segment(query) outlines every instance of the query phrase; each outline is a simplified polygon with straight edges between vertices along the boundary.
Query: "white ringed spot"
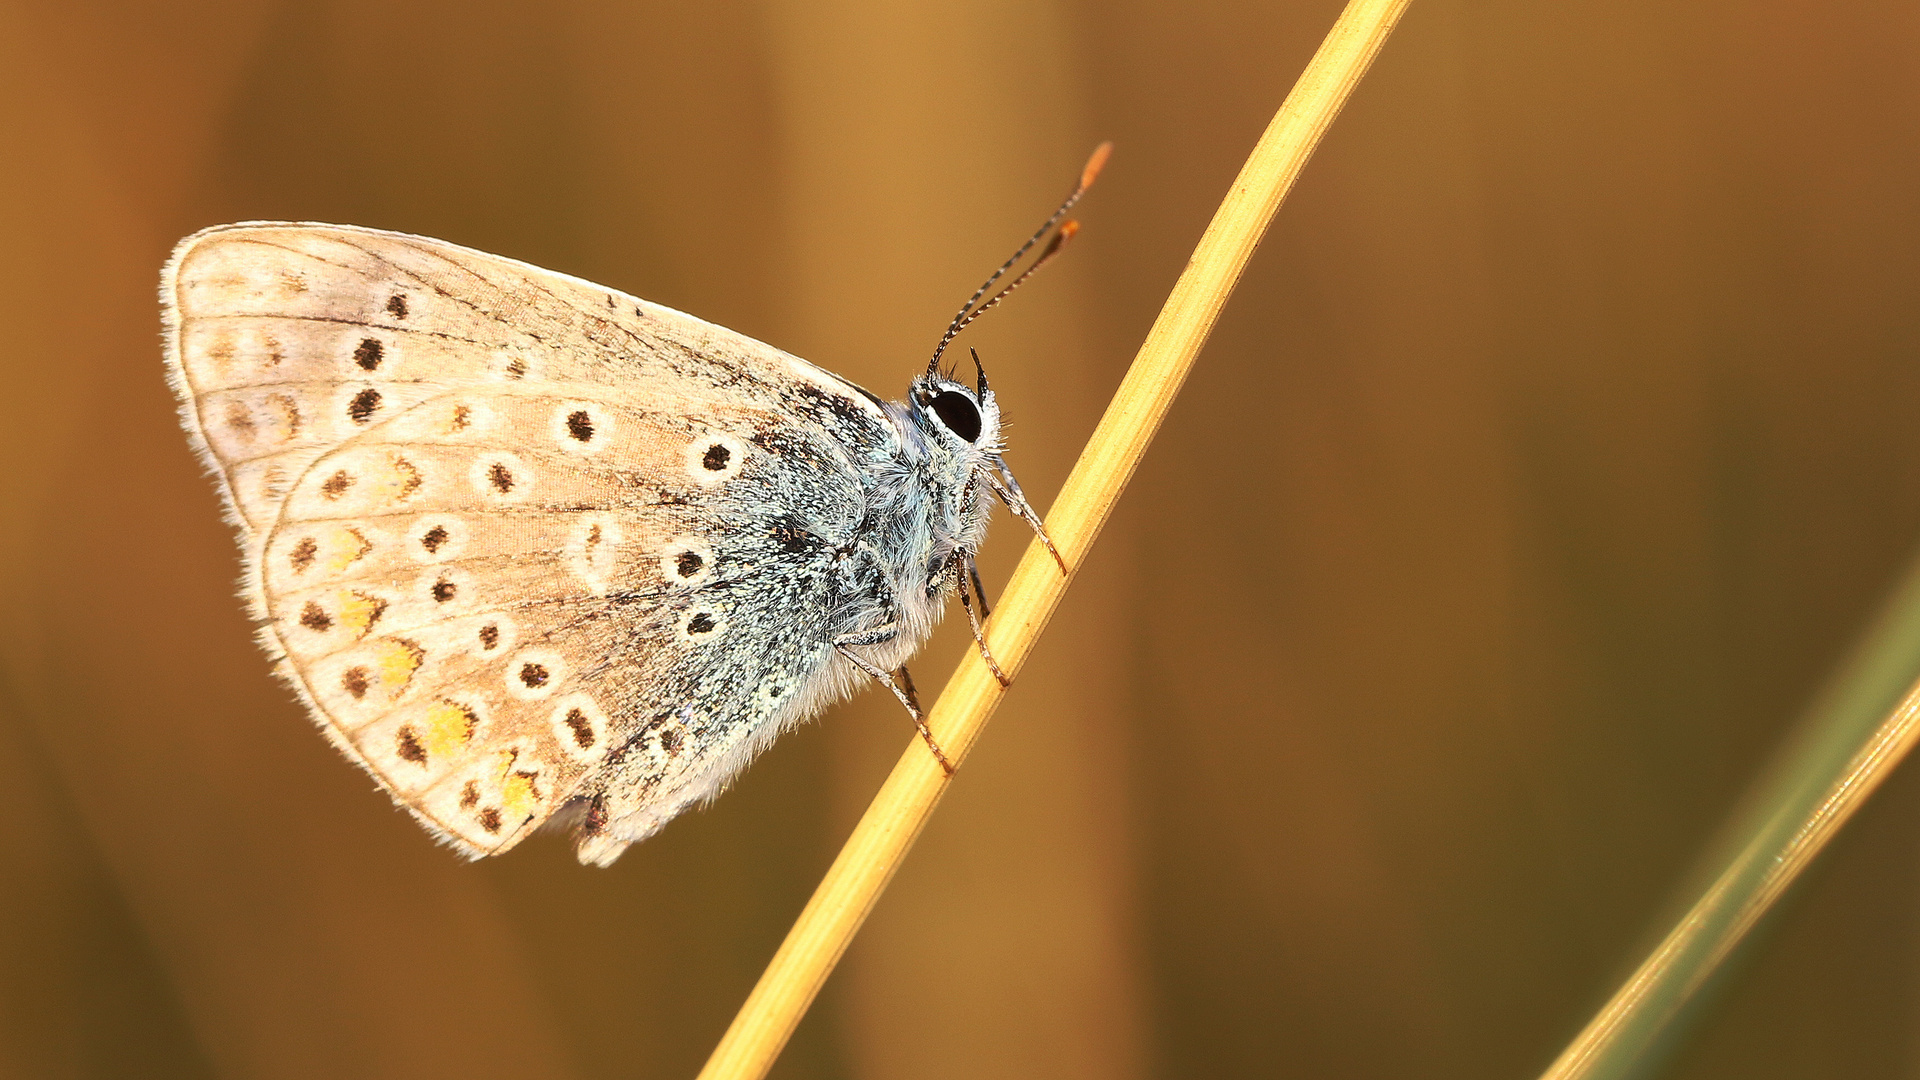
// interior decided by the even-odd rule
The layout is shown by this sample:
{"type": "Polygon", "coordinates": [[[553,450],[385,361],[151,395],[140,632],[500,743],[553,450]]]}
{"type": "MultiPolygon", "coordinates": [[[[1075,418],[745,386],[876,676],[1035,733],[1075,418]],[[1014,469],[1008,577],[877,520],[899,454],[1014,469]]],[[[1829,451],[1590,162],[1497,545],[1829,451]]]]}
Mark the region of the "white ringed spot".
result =
{"type": "Polygon", "coordinates": [[[449,567],[422,576],[419,580],[417,596],[424,599],[426,606],[437,615],[453,615],[468,609],[475,598],[472,575],[461,570],[449,567]]]}
{"type": "Polygon", "coordinates": [[[737,476],[744,466],[748,453],[747,444],[732,435],[710,432],[695,437],[687,446],[684,452],[685,465],[690,478],[703,487],[717,486],[737,476]]]}
{"type": "Polygon", "coordinates": [[[720,639],[727,629],[727,621],[723,613],[708,607],[694,607],[680,612],[676,632],[684,640],[701,645],[709,644],[720,639]]]}
{"type": "Polygon", "coordinates": [[[508,661],[504,675],[504,682],[510,694],[521,700],[539,700],[551,697],[569,673],[566,663],[556,652],[540,649],[527,649],[516,654],[508,661]]]}
{"type": "Polygon", "coordinates": [[[660,563],[662,576],[668,583],[690,587],[700,584],[711,575],[715,562],[715,556],[710,545],[700,538],[689,534],[676,537],[668,542],[661,554],[660,563]]]}
{"type": "Polygon", "coordinates": [[[434,515],[418,519],[409,531],[410,540],[408,549],[415,558],[427,562],[441,562],[458,558],[465,548],[469,537],[468,528],[462,519],[449,515],[434,515]]]}
{"type": "Polygon", "coordinates": [[[596,453],[610,444],[616,432],[615,420],[611,410],[601,404],[582,401],[568,401],[556,406],[550,418],[550,428],[553,442],[562,449],[572,453],[587,455],[596,453]]]}
{"type": "Polygon", "coordinates": [[[477,455],[469,472],[469,481],[475,491],[488,500],[494,502],[518,502],[528,498],[536,481],[535,473],[519,456],[505,451],[490,451],[477,455]]]}
{"type": "Polygon", "coordinates": [[[505,655],[517,641],[517,624],[510,618],[500,613],[490,613],[477,617],[472,624],[472,639],[474,649],[484,655],[505,655]]]}
{"type": "Polygon", "coordinates": [[[562,699],[555,707],[550,718],[555,738],[571,757],[584,761],[595,761],[606,753],[608,725],[607,717],[590,696],[584,693],[573,693],[562,699]]]}
{"type": "Polygon", "coordinates": [[[357,430],[370,424],[377,418],[381,418],[388,403],[380,389],[371,385],[352,386],[348,385],[335,398],[335,415],[348,421],[342,430],[357,430]]]}

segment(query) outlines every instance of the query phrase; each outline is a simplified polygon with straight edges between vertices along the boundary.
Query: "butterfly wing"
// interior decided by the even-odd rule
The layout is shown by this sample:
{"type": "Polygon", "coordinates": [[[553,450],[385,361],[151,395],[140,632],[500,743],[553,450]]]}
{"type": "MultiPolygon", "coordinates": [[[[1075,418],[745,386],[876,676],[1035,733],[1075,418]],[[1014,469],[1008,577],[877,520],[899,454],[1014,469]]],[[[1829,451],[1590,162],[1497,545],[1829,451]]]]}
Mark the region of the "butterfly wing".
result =
{"type": "Polygon", "coordinates": [[[472,856],[502,852],[569,805],[583,818],[582,859],[605,863],[695,799],[712,794],[774,734],[846,688],[829,643],[846,616],[832,584],[833,547],[855,531],[870,475],[898,446],[894,427],[877,401],[851,384],[755,340],[584,281],[426,238],[338,226],[253,222],[208,230],[182,241],[162,278],[170,373],[190,435],[220,483],[245,553],[245,591],[267,647],[330,738],[440,838],[472,856]]]}

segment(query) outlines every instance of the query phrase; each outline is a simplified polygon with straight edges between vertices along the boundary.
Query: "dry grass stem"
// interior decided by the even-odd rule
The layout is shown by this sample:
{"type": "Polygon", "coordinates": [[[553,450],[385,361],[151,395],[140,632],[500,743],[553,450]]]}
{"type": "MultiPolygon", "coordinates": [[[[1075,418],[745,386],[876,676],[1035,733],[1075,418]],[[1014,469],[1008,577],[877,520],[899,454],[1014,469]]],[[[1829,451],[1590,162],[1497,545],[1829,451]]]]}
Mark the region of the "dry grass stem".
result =
{"type": "MultiPolygon", "coordinates": [[[[1221,204],[1045,521],[1066,566],[1078,568],[1158,428],[1278,206],[1406,7],[1408,0],[1352,0],[1271,122],[1221,204]]],[[[891,773],[700,1074],[702,1080],[737,1080],[764,1076],[930,816],[948,781],[917,738],[891,773]]],[[[986,629],[993,652],[1008,675],[1016,676],[1071,580],[1038,541],[1028,548],[986,629]]],[[[954,761],[963,761],[1005,691],[975,653],[968,652],[927,719],[954,761]]]]}
{"type": "Polygon", "coordinates": [[[1710,866],[1718,870],[1708,887],[1646,959],[1545,1072],[1542,1080],[1614,1080],[1639,1074],[1658,1060],[1657,1050],[1693,1000],[1785,891],[1912,749],[1920,733],[1920,683],[1912,682],[1920,667],[1920,564],[1915,565],[1878,623],[1809,712],[1774,768],[1757,784],[1747,812],[1731,831],[1728,852],[1710,866]]]}

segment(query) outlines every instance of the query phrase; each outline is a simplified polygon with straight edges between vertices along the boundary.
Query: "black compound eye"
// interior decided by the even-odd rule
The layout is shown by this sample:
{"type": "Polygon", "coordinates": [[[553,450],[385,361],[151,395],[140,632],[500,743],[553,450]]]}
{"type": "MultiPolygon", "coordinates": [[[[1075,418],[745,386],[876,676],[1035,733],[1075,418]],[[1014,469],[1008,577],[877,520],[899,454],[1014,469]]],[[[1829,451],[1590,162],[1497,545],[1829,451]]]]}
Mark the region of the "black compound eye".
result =
{"type": "Polygon", "coordinates": [[[980,436],[982,429],[982,420],[979,412],[973,401],[963,394],[955,391],[945,391],[934,397],[930,404],[934,412],[949,430],[970,444],[980,436]]]}

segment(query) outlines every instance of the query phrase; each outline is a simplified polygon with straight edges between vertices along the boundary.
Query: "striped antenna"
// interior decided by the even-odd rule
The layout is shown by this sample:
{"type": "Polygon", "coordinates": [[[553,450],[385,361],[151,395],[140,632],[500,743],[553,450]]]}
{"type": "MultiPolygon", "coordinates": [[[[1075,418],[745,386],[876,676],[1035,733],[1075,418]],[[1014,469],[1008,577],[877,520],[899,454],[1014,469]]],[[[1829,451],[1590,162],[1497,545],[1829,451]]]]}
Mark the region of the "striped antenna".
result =
{"type": "Polygon", "coordinates": [[[949,344],[967,325],[1025,282],[1030,276],[1059,252],[1078,230],[1078,222],[1068,221],[1053,238],[1035,262],[1003,289],[982,303],[989,290],[1040,241],[1048,236],[1095,181],[1111,154],[1112,142],[1103,142],[1091,154],[1074,189],[1046,221],[973,294],[956,315],[933,352],[928,369],[929,376],[937,376],[939,362],[949,344]]]}

